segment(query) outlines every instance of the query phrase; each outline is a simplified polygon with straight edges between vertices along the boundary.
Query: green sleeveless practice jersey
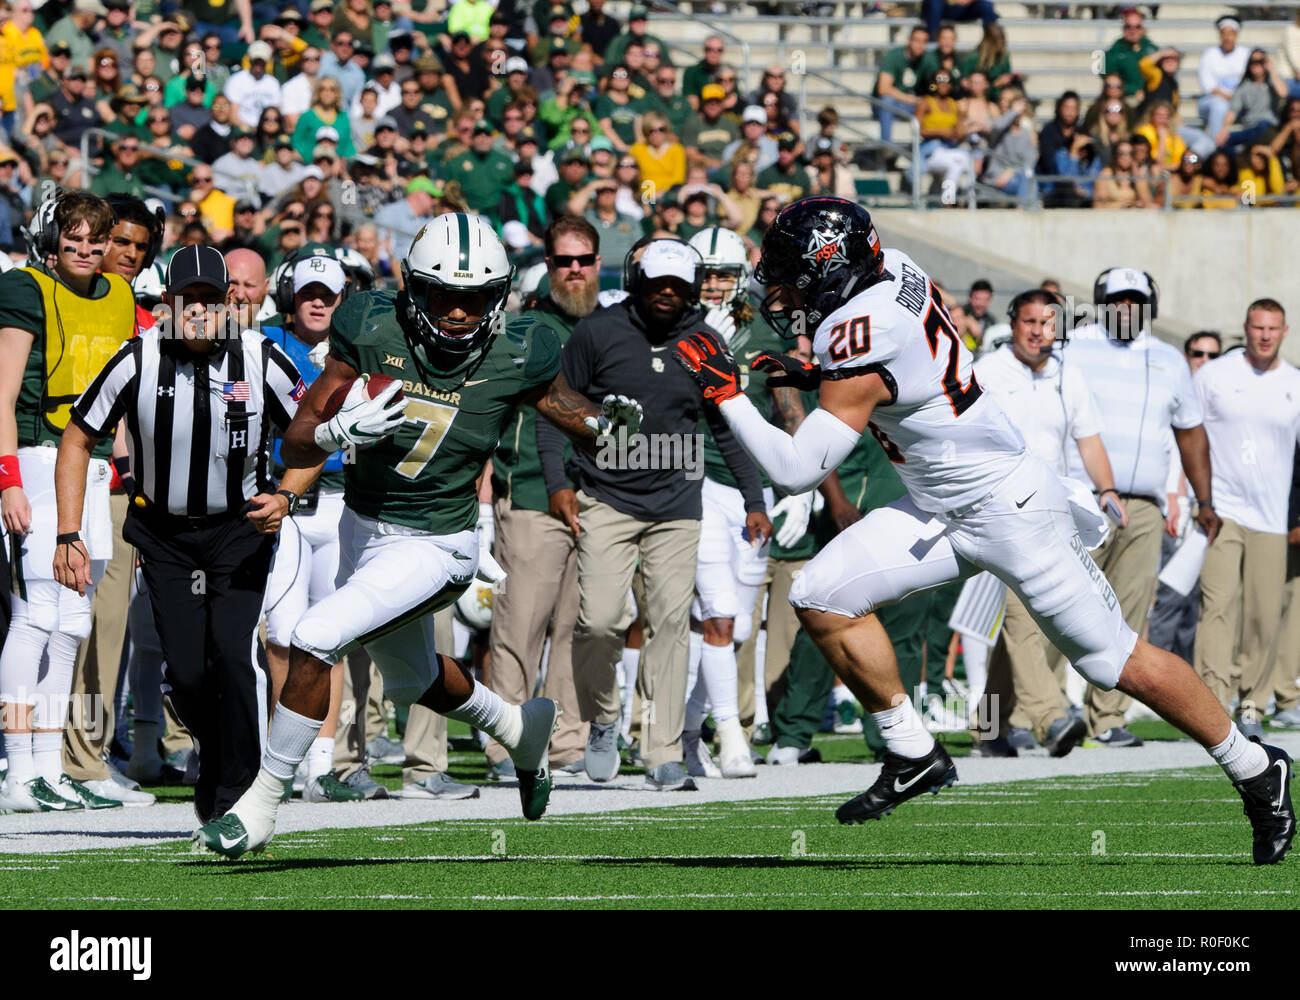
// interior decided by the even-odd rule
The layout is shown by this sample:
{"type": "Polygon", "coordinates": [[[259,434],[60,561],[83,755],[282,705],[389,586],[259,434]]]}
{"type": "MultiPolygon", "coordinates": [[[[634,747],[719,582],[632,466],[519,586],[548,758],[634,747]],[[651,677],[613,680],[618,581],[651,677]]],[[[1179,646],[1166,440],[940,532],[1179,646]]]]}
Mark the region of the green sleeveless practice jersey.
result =
{"type": "Polygon", "coordinates": [[[554,331],[543,323],[506,315],[504,330],[488,345],[486,356],[476,355],[451,372],[431,366],[424,348],[408,332],[397,293],[381,291],[355,294],[339,306],[332,319],[329,353],[361,373],[381,373],[402,379],[407,403],[405,423],[390,437],[357,452],[345,465],[345,504],[360,515],[444,535],[473,528],[479,515],[475,482],[505,428],[510,424],[524,394],[551,381],[560,368],[561,345],[554,331]]]}
{"type": "MultiPolygon", "coordinates": [[[[770,416],[773,410],[771,397],[766,384],[768,375],[760,371],[751,371],[750,363],[760,352],[784,353],[787,348],[765,320],[757,313],[749,324],[738,326],[727,346],[741,372],[741,389],[761,413],[770,416]]],[[[738,484],[716,445],[705,421],[701,419],[700,428],[704,443],[704,466],[706,476],[717,483],[735,488],[738,484]]],[[[766,473],[760,468],[764,487],[771,485],[766,473]]]]}

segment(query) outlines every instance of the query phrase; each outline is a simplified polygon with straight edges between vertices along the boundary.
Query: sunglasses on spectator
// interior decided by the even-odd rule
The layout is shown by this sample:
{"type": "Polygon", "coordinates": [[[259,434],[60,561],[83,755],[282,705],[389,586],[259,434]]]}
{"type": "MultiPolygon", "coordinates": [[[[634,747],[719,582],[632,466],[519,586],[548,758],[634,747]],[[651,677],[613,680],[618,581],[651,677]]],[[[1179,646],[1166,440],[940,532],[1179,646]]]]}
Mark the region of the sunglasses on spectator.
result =
{"type": "Polygon", "coordinates": [[[146,92],[157,92],[161,90],[161,86],[156,83],[148,83],[144,88],[146,92]]]}
{"type": "Polygon", "coordinates": [[[1122,113],[1124,109],[1122,105],[1107,105],[1105,109],[1105,113],[1122,113]]]}
{"type": "Polygon", "coordinates": [[[301,57],[301,61],[305,63],[308,62],[319,62],[321,58],[319,55],[305,55],[301,57]]]}
{"type": "Polygon", "coordinates": [[[118,149],[123,152],[139,152],[139,144],[119,144],[118,149]]]}
{"type": "Polygon", "coordinates": [[[205,184],[212,183],[214,179],[212,176],[200,176],[196,175],[194,178],[194,184],[205,184]]]}
{"type": "Polygon", "coordinates": [[[101,66],[117,66],[117,59],[105,57],[100,59],[98,63],[101,66]]]}
{"type": "Polygon", "coordinates": [[[634,160],[629,162],[621,162],[617,165],[619,169],[636,169],[638,165],[634,160]]]}
{"type": "Polygon", "coordinates": [[[619,79],[628,79],[628,73],[624,70],[618,69],[620,70],[616,70],[611,74],[612,78],[619,79]]]}
{"type": "Polygon", "coordinates": [[[204,49],[211,50],[215,49],[219,50],[222,46],[221,42],[217,41],[205,43],[203,46],[204,49]]]}
{"type": "Polygon", "coordinates": [[[1188,353],[1191,358],[1196,359],[1204,358],[1211,359],[1219,358],[1221,352],[1210,350],[1190,350],[1188,353]]]}
{"type": "Polygon", "coordinates": [[[158,124],[170,124],[170,119],[166,116],[159,117],[151,117],[147,119],[149,125],[158,124]]]}
{"type": "Polygon", "coordinates": [[[704,51],[707,52],[723,52],[723,46],[719,45],[717,46],[705,46],[704,51]]]}
{"type": "Polygon", "coordinates": [[[193,209],[189,210],[181,210],[179,214],[183,218],[192,218],[197,217],[200,213],[196,210],[193,209]]]}
{"type": "Polygon", "coordinates": [[[49,162],[49,166],[54,167],[61,167],[68,166],[70,160],[64,159],[51,159],[49,162]]]}
{"type": "Polygon", "coordinates": [[[583,254],[556,254],[550,258],[558,268],[571,268],[575,263],[584,268],[595,266],[597,256],[595,252],[583,254]]]}
{"type": "Polygon", "coordinates": [[[666,132],[666,128],[663,126],[654,126],[647,129],[648,134],[661,133],[666,132]]]}
{"type": "Polygon", "coordinates": [[[354,43],[351,39],[338,38],[334,40],[333,45],[340,46],[352,47],[354,43]]]}

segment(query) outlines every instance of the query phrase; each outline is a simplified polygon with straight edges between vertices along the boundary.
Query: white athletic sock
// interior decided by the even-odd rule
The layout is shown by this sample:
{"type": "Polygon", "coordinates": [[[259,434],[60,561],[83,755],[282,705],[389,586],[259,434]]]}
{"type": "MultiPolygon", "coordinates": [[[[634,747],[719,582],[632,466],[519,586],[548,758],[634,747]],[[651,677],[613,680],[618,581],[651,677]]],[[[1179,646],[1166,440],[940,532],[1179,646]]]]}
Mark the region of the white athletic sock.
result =
{"type": "Polygon", "coordinates": [[[312,743],[305,758],[307,767],[307,780],[310,782],[331,772],[333,756],[335,747],[335,738],[318,737],[312,743]]]}
{"type": "Polygon", "coordinates": [[[1229,735],[1222,743],[1210,748],[1208,752],[1234,783],[1260,775],[1268,766],[1269,760],[1264,748],[1243,736],[1236,724],[1232,723],[1229,735]]]}
{"type": "Polygon", "coordinates": [[[516,748],[522,735],[522,717],[519,706],[506,703],[495,693],[475,680],[472,695],[462,706],[444,713],[447,718],[465,722],[486,733],[508,750],[516,748]]]}
{"type": "Polygon", "coordinates": [[[852,692],[844,684],[836,684],[832,687],[831,694],[832,705],[837,706],[845,702],[852,702],[854,699],[852,692]]]}
{"type": "Polygon", "coordinates": [[[696,732],[700,730],[709,709],[709,700],[708,689],[703,672],[700,668],[704,645],[701,634],[691,632],[690,639],[687,684],[687,700],[684,718],[684,730],[688,732],[696,732]]]}
{"type": "Polygon", "coordinates": [[[262,760],[263,768],[272,776],[282,782],[292,781],[298,765],[302,762],[323,724],[323,720],[312,720],[288,709],[282,704],[277,704],[266,748],[262,760]]]}
{"type": "Polygon", "coordinates": [[[640,648],[624,647],[620,661],[623,673],[622,706],[622,719],[620,728],[625,741],[629,740],[632,722],[632,711],[636,692],[640,655],[640,648]]]}
{"type": "Polygon", "coordinates": [[[4,736],[5,746],[8,757],[8,773],[5,788],[12,788],[36,777],[33,753],[32,732],[18,733],[5,732],[4,736]]]}
{"type": "Polygon", "coordinates": [[[935,741],[924,725],[911,700],[903,699],[901,703],[890,709],[872,714],[888,751],[909,758],[923,757],[933,749],[935,741]]]}
{"type": "Polygon", "coordinates": [[[705,643],[702,650],[700,672],[707,691],[715,724],[738,718],[738,681],[735,649],[731,642],[724,646],[717,646],[705,643]]]}
{"type": "Polygon", "coordinates": [[[767,701],[765,678],[765,645],[760,634],[760,641],[755,644],[754,683],[754,724],[756,728],[770,722],[767,701]]]}
{"type": "Polygon", "coordinates": [[[984,694],[987,677],[987,665],[989,648],[981,643],[962,637],[962,655],[965,668],[967,686],[969,691],[968,704],[972,711],[984,694]]]}
{"type": "Polygon", "coordinates": [[[62,763],[62,753],[63,733],[59,731],[33,732],[31,738],[33,764],[36,775],[46,780],[52,787],[57,785],[63,772],[62,763]]]}

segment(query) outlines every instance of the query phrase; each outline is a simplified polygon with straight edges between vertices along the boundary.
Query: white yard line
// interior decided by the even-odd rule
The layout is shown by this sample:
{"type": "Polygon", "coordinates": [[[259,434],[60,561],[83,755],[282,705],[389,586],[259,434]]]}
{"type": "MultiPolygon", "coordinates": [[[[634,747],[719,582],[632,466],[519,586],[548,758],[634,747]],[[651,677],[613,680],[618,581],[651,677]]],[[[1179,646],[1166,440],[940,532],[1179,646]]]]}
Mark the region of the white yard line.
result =
{"type": "MultiPolygon", "coordinates": [[[[565,777],[558,779],[546,816],[566,825],[587,822],[580,817],[670,807],[683,810],[675,821],[689,821],[691,808],[709,802],[754,802],[754,811],[784,808],[770,800],[785,800],[788,805],[823,805],[830,811],[840,799],[861,792],[876,778],[877,765],[820,764],[759,768],[759,777],[748,780],[701,780],[701,789],[693,793],[653,793],[642,790],[640,776],[620,778],[602,785],[565,777]]],[[[67,813],[0,815],[0,855],[38,855],[94,849],[149,846],[188,838],[197,824],[189,804],[169,804],[150,807],[67,813]]],[[[1153,743],[1137,749],[1078,749],[1059,761],[1040,754],[1011,759],[966,758],[957,762],[961,786],[987,786],[1030,779],[1063,779],[1060,788],[1071,792],[1114,786],[1108,782],[1078,782],[1071,779],[1149,771],[1176,771],[1210,764],[1204,751],[1189,741],[1153,743]]],[[[288,803],[279,813],[278,833],[284,836],[326,829],[419,825],[455,820],[491,822],[519,818],[519,799],[514,785],[483,787],[481,799],[454,801],[396,800],[341,804],[288,803]]],[[[1002,805],[1033,793],[987,787],[977,796],[926,798],[930,804],[1002,805]]],[[[1220,790],[1207,783],[1205,798],[1177,800],[1188,807],[1188,823],[1195,822],[1195,803],[1235,801],[1235,795],[1224,777],[1220,790]]],[[[1270,733],[1269,740],[1294,755],[1300,752],[1300,733],[1270,733]]],[[[608,825],[633,825],[674,819],[660,815],[610,817],[608,825]]],[[[1118,799],[1055,799],[1062,804],[1114,802],[1118,799]]]]}

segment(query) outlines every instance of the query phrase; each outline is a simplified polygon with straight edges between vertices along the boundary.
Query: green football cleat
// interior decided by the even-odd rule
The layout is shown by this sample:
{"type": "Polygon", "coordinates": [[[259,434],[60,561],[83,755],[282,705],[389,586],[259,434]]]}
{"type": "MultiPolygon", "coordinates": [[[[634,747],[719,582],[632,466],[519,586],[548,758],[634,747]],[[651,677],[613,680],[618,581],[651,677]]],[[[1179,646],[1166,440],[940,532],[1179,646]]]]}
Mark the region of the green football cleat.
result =
{"type": "Polygon", "coordinates": [[[333,774],[326,774],[307,782],[302,794],[303,802],[351,802],[365,800],[364,794],[337,779],[333,774]]]}
{"type": "Polygon", "coordinates": [[[524,818],[530,821],[540,819],[546,810],[552,788],[552,778],[548,764],[540,770],[533,772],[518,771],[517,776],[524,818]]]}
{"type": "Polygon", "coordinates": [[[510,754],[515,766],[524,818],[530,820],[540,819],[547,807],[552,786],[548,755],[551,735],[558,726],[559,707],[552,699],[538,698],[522,704],[523,731],[519,744],[510,754]]]}
{"type": "Polygon", "coordinates": [[[61,774],[56,790],[61,796],[71,801],[79,802],[83,808],[94,810],[121,807],[122,801],[107,798],[96,794],[84,785],[66,774],[61,774]]]}
{"type": "Polygon", "coordinates": [[[197,849],[209,851],[229,859],[236,859],[248,853],[261,853],[270,841],[269,836],[259,844],[252,838],[239,817],[232,812],[203,826],[191,836],[197,849]]]}
{"type": "Polygon", "coordinates": [[[40,811],[73,811],[85,808],[84,804],[78,799],[63,796],[43,778],[37,777],[24,783],[24,787],[36,803],[40,811]]]}

